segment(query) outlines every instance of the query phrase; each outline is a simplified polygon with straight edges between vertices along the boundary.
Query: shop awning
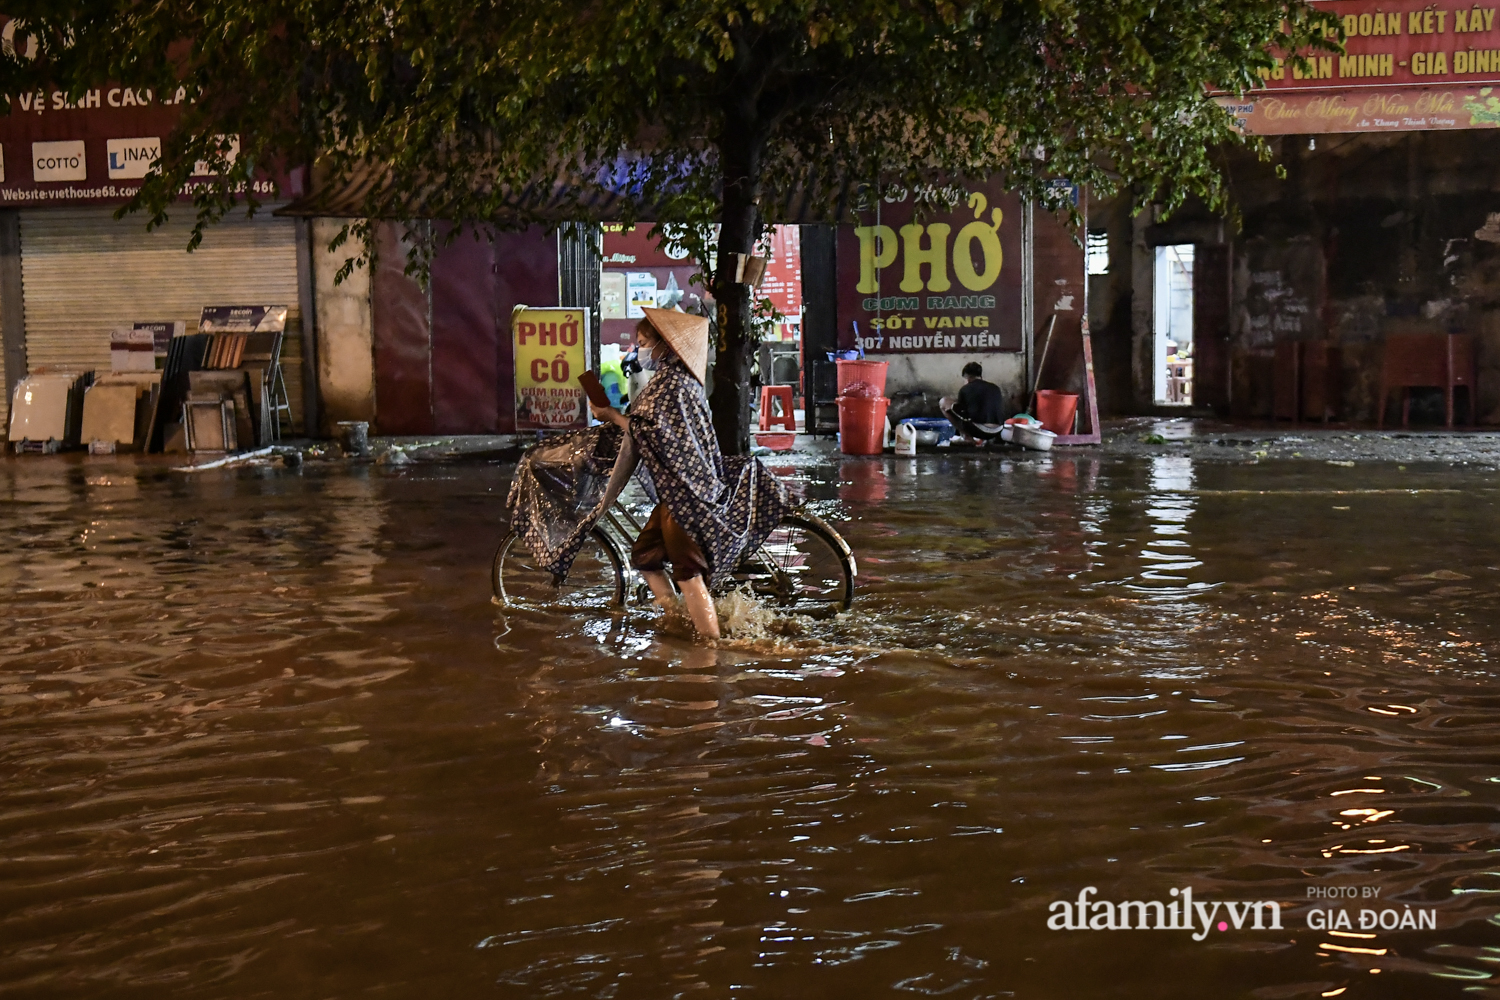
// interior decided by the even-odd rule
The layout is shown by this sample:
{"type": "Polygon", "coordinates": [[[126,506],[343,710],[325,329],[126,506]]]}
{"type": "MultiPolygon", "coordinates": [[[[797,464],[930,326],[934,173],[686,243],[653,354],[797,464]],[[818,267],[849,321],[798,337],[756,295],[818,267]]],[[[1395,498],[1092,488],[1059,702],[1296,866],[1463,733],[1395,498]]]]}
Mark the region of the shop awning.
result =
{"type": "MultiPolygon", "coordinates": [[[[532,222],[552,223],[624,221],[629,199],[606,183],[586,183],[580,178],[565,178],[531,185],[505,196],[506,207],[488,221],[505,228],[520,228],[532,222]]],[[[299,217],[363,218],[372,192],[379,201],[387,201],[394,182],[387,167],[366,164],[341,181],[321,181],[315,177],[307,194],[276,210],[275,215],[299,217]]],[[[763,207],[768,222],[779,224],[808,224],[852,219],[852,184],[844,183],[837,199],[835,220],[818,212],[809,189],[800,185],[787,196],[763,207]]],[[[388,212],[391,218],[453,218],[452,200],[446,196],[447,182],[436,181],[408,191],[389,203],[399,207],[388,212]]],[[[650,221],[662,214],[648,206],[636,205],[634,221],[650,221]]]]}

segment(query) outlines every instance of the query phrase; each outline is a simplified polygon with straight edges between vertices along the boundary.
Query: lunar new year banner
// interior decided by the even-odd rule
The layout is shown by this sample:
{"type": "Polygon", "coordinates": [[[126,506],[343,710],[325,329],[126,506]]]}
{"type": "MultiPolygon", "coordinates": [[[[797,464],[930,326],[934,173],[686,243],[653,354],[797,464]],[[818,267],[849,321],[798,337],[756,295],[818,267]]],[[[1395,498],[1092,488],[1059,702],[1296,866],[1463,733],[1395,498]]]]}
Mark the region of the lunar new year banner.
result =
{"type": "Polygon", "coordinates": [[[512,313],[516,388],[516,427],[517,431],[574,429],[586,426],[585,396],[577,378],[588,366],[587,310],[519,307],[512,313]]]}
{"type": "Polygon", "coordinates": [[[993,183],[916,191],[888,190],[859,215],[859,225],[840,227],[837,247],[839,340],[844,347],[859,342],[867,353],[980,353],[1021,350],[1021,203],[993,183]]]}
{"type": "Polygon", "coordinates": [[[1471,129],[1500,127],[1500,86],[1470,86],[1437,89],[1408,87],[1328,93],[1320,92],[1267,95],[1263,91],[1243,100],[1219,99],[1218,103],[1229,111],[1240,131],[1260,135],[1471,129]]]}
{"type": "Polygon", "coordinates": [[[1231,113],[1239,130],[1259,135],[1500,128],[1500,29],[1495,6],[1450,6],[1417,0],[1322,0],[1312,5],[1338,17],[1345,36],[1345,54],[1308,54],[1309,65],[1303,69],[1280,57],[1264,75],[1264,87],[1239,98],[1223,97],[1217,101],[1231,113]]]}

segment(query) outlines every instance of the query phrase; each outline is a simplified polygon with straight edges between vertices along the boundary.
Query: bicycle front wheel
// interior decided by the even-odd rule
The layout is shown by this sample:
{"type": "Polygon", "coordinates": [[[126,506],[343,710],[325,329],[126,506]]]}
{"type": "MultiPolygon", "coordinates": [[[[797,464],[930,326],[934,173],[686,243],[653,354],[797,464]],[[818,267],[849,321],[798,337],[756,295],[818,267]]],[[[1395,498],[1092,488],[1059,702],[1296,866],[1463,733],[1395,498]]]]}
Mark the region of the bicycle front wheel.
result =
{"type": "Polygon", "coordinates": [[[622,560],[614,544],[604,531],[596,528],[585,541],[566,578],[555,584],[551,573],[539,567],[525,543],[513,530],[499,544],[492,566],[492,587],[495,598],[506,606],[558,604],[585,607],[617,607],[623,603],[625,591],[625,575],[622,560]]]}
{"type": "Polygon", "coordinates": [[[814,515],[800,514],[786,516],[753,556],[745,560],[735,578],[735,583],[748,584],[755,595],[763,601],[789,611],[816,616],[830,615],[850,609],[854,593],[855,561],[849,546],[835,530],[814,515]]]}

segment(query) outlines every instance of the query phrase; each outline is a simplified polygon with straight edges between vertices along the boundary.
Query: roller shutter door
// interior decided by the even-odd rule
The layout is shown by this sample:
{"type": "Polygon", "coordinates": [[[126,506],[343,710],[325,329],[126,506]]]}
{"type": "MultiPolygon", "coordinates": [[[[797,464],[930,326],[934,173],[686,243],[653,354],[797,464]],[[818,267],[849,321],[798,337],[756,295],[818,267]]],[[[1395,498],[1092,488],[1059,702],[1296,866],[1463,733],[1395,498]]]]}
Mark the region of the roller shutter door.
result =
{"type": "Polygon", "coordinates": [[[302,405],[300,331],[295,221],[271,217],[265,209],[252,220],[237,215],[208,228],[202,244],[192,254],[185,251],[192,227],[192,209],[183,205],[166,225],[147,233],[143,216],[114,220],[112,208],[76,208],[23,211],[20,216],[24,309],[28,368],[61,365],[110,370],[109,337],[114,328],[140,320],[181,320],[193,332],[205,305],[284,304],[290,307],[281,361],[298,427],[302,405]]]}

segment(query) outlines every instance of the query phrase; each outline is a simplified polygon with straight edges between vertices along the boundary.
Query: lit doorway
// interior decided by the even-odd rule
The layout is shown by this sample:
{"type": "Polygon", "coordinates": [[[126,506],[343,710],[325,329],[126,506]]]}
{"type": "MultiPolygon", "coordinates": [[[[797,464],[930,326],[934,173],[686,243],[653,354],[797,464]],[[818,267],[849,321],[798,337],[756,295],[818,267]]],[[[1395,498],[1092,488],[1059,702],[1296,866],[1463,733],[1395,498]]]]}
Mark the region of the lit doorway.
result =
{"type": "Polygon", "coordinates": [[[1160,405],[1188,405],[1192,403],[1193,351],[1193,276],[1194,244],[1158,246],[1155,255],[1154,294],[1155,310],[1153,354],[1154,400],[1160,405]]]}

